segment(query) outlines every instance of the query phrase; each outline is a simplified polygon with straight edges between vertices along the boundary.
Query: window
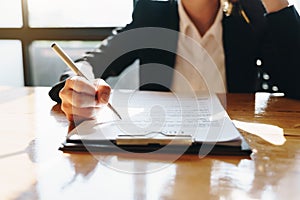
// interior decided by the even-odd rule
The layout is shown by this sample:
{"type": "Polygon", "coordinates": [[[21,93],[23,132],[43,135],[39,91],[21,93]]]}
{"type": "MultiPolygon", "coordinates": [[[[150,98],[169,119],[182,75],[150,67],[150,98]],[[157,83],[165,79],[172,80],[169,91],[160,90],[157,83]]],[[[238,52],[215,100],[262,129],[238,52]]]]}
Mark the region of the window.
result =
{"type": "Polygon", "coordinates": [[[21,41],[17,40],[0,40],[0,58],[1,62],[0,69],[1,73],[0,74],[0,85],[21,86],[23,86],[24,82],[23,73],[22,58],[21,41]],[[18,58],[20,59],[15,59],[18,58]]]}
{"type": "Polygon", "coordinates": [[[131,21],[131,16],[135,1],[129,0],[8,0],[0,0],[0,50],[2,58],[6,62],[1,65],[7,67],[6,73],[0,73],[0,85],[50,86],[57,82],[59,74],[65,69],[64,63],[59,63],[58,59],[52,51],[49,45],[54,41],[58,42],[73,58],[78,58],[84,51],[93,49],[100,44],[101,40],[107,37],[115,27],[122,27],[131,21]],[[51,71],[51,76],[48,75],[51,71]]]}
{"type": "MultiPolygon", "coordinates": [[[[60,59],[50,47],[53,41],[44,41],[38,40],[40,41],[34,41],[30,46],[29,52],[30,52],[31,69],[31,73],[30,75],[32,79],[33,85],[45,86],[49,86],[59,81],[60,75],[67,69],[68,69],[64,62],[60,59]],[[48,75],[51,74],[51,76],[48,75]]],[[[74,60],[82,56],[84,52],[95,48],[101,43],[97,41],[75,41],[56,41],[66,52],[70,57],[74,60]]]]}
{"type": "MultiPolygon", "coordinates": [[[[54,41],[63,41],[61,45],[71,54],[75,57],[79,57],[86,49],[94,48],[99,42],[110,34],[113,28],[123,26],[131,20],[131,15],[134,5],[139,0],[0,0],[0,42],[1,60],[6,63],[1,65],[7,67],[7,71],[0,72],[0,84],[19,85],[24,85],[29,86],[33,85],[50,86],[56,82],[59,74],[64,70],[60,64],[59,67],[47,47],[54,41]],[[52,77],[44,76],[50,69],[53,73],[52,77]],[[23,78],[18,77],[23,74],[23,78]]],[[[300,4],[300,0],[290,0],[291,4],[294,4],[299,12],[300,4]]]]}
{"type": "Polygon", "coordinates": [[[0,0],[0,27],[3,28],[18,28],[22,27],[22,22],[21,1],[19,0],[0,0]]]}
{"type": "Polygon", "coordinates": [[[29,22],[29,27],[118,27],[126,25],[131,19],[131,15],[133,7],[132,1],[124,0],[28,0],[29,22]]]}

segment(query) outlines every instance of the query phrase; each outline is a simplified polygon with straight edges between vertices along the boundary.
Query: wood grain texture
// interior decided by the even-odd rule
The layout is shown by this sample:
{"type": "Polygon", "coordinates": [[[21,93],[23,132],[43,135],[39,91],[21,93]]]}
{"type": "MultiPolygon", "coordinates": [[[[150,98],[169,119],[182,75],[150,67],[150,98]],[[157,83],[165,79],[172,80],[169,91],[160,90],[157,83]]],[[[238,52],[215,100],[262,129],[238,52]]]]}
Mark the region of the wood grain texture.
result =
{"type": "Polygon", "coordinates": [[[284,145],[274,145],[258,136],[240,130],[255,152],[250,157],[208,156],[201,158],[197,155],[184,155],[175,159],[169,155],[136,154],[98,153],[97,154],[79,153],[69,154],[58,151],[58,147],[65,138],[69,128],[69,124],[59,106],[54,104],[49,98],[47,94],[50,88],[13,88],[1,87],[0,92],[0,137],[0,199],[290,199],[298,199],[300,192],[300,101],[279,97],[274,97],[266,93],[255,94],[234,94],[220,95],[222,102],[232,119],[251,124],[255,123],[275,126],[283,129],[285,141],[284,145]]]}

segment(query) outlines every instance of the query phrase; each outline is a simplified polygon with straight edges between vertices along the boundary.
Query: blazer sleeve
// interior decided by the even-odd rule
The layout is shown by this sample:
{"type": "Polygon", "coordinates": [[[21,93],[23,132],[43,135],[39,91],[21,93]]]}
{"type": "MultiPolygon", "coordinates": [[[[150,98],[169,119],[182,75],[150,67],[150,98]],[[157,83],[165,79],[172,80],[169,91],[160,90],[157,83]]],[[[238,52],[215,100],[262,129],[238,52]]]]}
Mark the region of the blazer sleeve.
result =
{"type": "MultiPolygon", "coordinates": [[[[86,61],[92,66],[95,77],[105,79],[111,76],[115,76],[119,75],[122,71],[137,59],[138,55],[138,51],[132,51],[124,53],[124,47],[128,46],[129,41],[124,40],[119,34],[126,31],[136,28],[140,26],[139,18],[142,13],[144,1],[139,1],[136,6],[132,15],[133,20],[130,24],[126,25],[123,29],[117,29],[113,30],[112,35],[105,39],[98,48],[90,52],[86,52],[84,56],[76,60],[75,62],[79,62],[86,61]]],[[[59,92],[64,86],[66,79],[70,77],[70,73],[66,72],[60,76],[60,82],[56,83],[51,89],[48,94],[52,100],[58,103],[61,103],[61,100],[59,96],[59,92]]]]}
{"type": "MultiPolygon", "coordinates": [[[[141,46],[147,40],[147,36],[143,35],[139,35],[135,38],[135,34],[143,34],[139,31],[135,32],[131,30],[146,27],[158,27],[178,30],[178,15],[177,2],[173,1],[163,1],[139,0],[136,5],[132,17],[132,22],[122,29],[118,30],[114,30],[112,35],[102,42],[100,47],[91,52],[87,53],[75,62],[86,61],[92,66],[95,77],[105,79],[111,76],[117,76],[126,68],[137,59],[144,61],[154,57],[155,54],[151,51],[150,52],[141,46]]],[[[58,94],[64,85],[64,80],[54,86],[49,93],[50,97],[59,104],[61,101],[58,94]]],[[[172,65],[176,57],[159,53],[158,59],[161,59],[172,65]]],[[[177,46],[177,38],[175,39],[171,38],[171,44],[165,42],[170,45],[170,48],[177,46]]],[[[161,60],[156,62],[161,63],[161,60]]],[[[67,76],[63,77],[67,79],[67,76]]]]}
{"type": "Polygon", "coordinates": [[[266,37],[267,42],[263,52],[265,60],[264,66],[267,72],[270,72],[270,77],[273,81],[278,87],[280,91],[284,92],[287,97],[293,98],[300,99],[300,88],[299,90],[300,82],[300,18],[294,6],[290,6],[278,12],[272,13],[266,15],[268,29],[266,37]]]}

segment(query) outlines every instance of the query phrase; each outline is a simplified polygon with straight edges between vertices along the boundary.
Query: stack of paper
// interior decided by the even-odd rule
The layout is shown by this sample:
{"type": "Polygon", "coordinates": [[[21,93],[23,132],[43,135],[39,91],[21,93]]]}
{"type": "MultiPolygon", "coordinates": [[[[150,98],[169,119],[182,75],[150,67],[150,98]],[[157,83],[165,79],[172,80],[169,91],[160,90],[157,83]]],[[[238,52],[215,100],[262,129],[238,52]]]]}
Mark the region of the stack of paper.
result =
{"type": "Polygon", "coordinates": [[[182,94],[178,95],[168,92],[130,91],[132,90],[119,90],[112,93],[111,100],[111,104],[115,107],[122,117],[122,121],[109,109],[105,107],[98,113],[97,119],[85,121],[70,132],[64,145],[63,150],[80,150],[91,147],[92,150],[100,150],[112,146],[132,150],[136,149],[145,151],[168,146],[173,150],[182,146],[187,145],[187,151],[193,148],[193,152],[200,148],[203,144],[209,145],[212,149],[221,148],[227,150],[232,154],[232,150],[242,152],[246,148],[241,148],[244,141],[240,134],[231,121],[228,115],[216,95],[192,95],[182,94]]]}

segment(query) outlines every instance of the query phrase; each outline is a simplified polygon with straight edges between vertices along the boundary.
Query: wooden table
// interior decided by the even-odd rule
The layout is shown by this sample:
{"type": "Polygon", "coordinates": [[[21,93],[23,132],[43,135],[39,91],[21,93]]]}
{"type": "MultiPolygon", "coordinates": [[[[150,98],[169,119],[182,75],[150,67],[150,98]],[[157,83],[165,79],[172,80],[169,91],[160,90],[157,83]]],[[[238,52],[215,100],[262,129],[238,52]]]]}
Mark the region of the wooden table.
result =
{"type": "MultiPolygon", "coordinates": [[[[229,94],[223,97],[223,102],[231,118],[243,122],[256,123],[278,126],[276,130],[283,129],[285,136],[276,134],[275,138],[280,138],[278,145],[272,144],[255,135],[241,131],[255,152],[249,157],[231,156],[208,156],[201,158],[197,155],[184,155],[174,161],[167,155],[140,155],[109,153],[91,155],[86,153],[67,154],[57,150],[67,133],[69,125],[60,109],[60,107],[50,100],[47,94],[49,88],[11,88],[1,87],[0,92],[0,137],[0,199],[152,199],[289,199],[299,199],[300,193],[300,101],[293,100],[281,97],[275,97],[262,93],[254,95],[246,94],[229,94]]],[[[266,128],[254,125],[258,128],[262,131],[266,128]]]]}

